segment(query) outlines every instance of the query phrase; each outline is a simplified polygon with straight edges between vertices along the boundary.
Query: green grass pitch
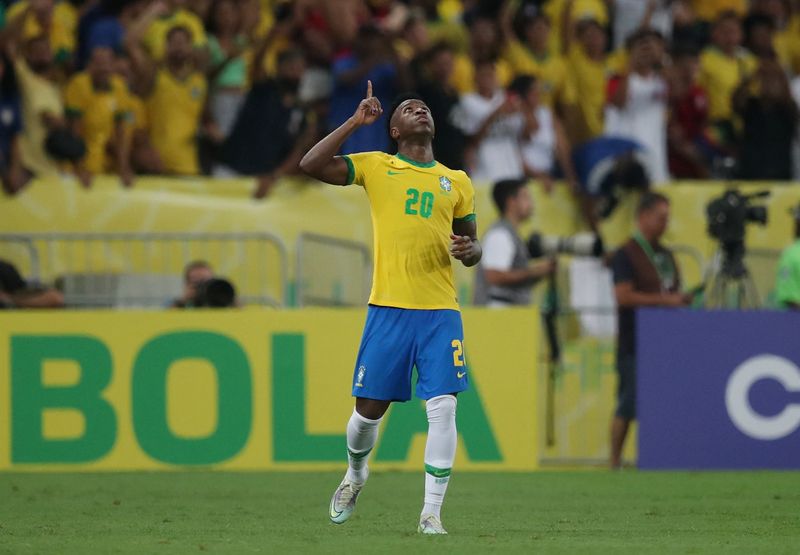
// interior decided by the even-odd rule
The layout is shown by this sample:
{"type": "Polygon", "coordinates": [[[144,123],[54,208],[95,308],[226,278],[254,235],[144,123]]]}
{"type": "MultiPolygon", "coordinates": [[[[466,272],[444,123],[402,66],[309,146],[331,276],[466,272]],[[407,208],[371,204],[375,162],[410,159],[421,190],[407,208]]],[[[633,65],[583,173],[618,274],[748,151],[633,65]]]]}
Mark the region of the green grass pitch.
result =
{"type": "Polygon", "coordinates": [[[303,553],[405,553],[548,553],[567,554],[590,553],[731,553],[800,554],[800,472],[705,473],[583,472],[548,471],[536,473],[454,473],[442,518],[451,535],[444,537],[420,537],[415,533],[423,486],[422,473],[373,473],[351,521],[338,527],[327,521],[328,498],[342,476],[338,473],[214,473],[206,472],[87,474],[0,474],[0,553],[303,553]]]}

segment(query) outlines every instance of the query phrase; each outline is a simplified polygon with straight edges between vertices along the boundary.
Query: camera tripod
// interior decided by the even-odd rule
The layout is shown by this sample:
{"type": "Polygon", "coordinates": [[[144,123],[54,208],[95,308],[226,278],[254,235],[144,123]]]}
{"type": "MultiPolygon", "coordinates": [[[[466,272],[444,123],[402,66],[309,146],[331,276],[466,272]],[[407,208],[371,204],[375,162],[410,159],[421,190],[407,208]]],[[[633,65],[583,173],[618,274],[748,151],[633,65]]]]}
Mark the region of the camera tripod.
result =
{"type": "Polygon", "coordinates": [[[751,275],[744,262],[744,246],[743,241],[731,244],[722,244],[716,258],[721,261],[716,271],[712,270],[707,282],[709,286],[709,291],[706,301],[706,307],[713,308],[753,309],[760,307],[758,293],[751,275]]]}

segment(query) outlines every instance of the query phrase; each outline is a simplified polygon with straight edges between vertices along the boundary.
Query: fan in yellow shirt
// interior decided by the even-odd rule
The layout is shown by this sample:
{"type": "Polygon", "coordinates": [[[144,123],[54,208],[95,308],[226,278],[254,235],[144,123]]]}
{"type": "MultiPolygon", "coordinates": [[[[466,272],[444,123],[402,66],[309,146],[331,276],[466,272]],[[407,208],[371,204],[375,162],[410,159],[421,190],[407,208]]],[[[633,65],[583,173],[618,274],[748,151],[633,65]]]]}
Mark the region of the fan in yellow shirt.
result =
{"type": "Polygon", "coordinates": [[[162,61],[166,53],[167,38],[169,31],[177,27],[184,27],[190,31],[194,47],[199,49],[207,47],[207,38],[202,20],[192,12],[182,7],[186,0],[167,0],[167,11],[161,11],[158,18],[154,19],[148,26],[143,38],[143,42],[151,57],[157,61],[162,61]]]}
{"type": "Polygon", "coordinates": [[[562,21],[567,18],[569,25],[575,25],[581,21],[592,20],[597,22],[603,29],[609,24],[608,0],[550,0],[543,3],[544,13],[555,25],[550,37],[550,47],[554,52],[565,51],[565,41],[569,40],[565,35],[565,30],[562,21]]]}
{"type": "Polygon", "coordinates": [[[526,16],[523,21],[522,32],[525,42],[520,41],[515,32],[512,23],[514,3],[508,2],[501,13],[500,24],[504,47],[503,55],[510,65],[515,75],[531,74],[537,77],[542,104],[552,108],[557,105],[563,107],[574,103],[575,96],[571,86],[567,65],[564,59],[550,48],[551,22],[545,13],[537,12],[531,16],[526,16]]]}
{"type": "Polygon", "coordinates": [[[711,33],[712,44],[702,52],[700,59],[700,83],[706,90],[709,97],[709,117],[712,122],[730,122],[733,116],[731,100],[733,93],[741,82],[756,69],[756,58],[741,47],[742,31],[740,21],[734,12],[725,12],[715,22],[711,33]]]}
{"type": "Polygon", "coordinates": [[[166,50],[163,64],[158,64],[146,53],[141,40],[141,32],[158,13],[158,8],[150,8],[133,26],[126,37],[125,41],[137,79],[141,86],[140,92],[145,100],[151,142],[157,151],[166,172],[181,175],[196,175],[200,171],[197,148],[197,140],[207,92],[207,83],[204,75],[196,69],[191,31],[184,27],[174,27],[167,34],[166,50]]]}
{"type": "Polygon", "coordinates": [[[127,88],[121,77],[114,75],[114,53],[110,48],[98,47],[91,52],[87,70],[74,75],[65,89],[65,107],[67,115],[75,133],[84,139],[87,151],[83,163],[83,168],[92,174],[108,173],[114,170],[119,172],[125,184],[129,185],[131,181],[129,142],[124,137],[124,128],[127,115],[127,88]]]}
{"type": "Polygon", "coordinates": [[[595,20],[585,20],[574,26],[574,31],[565,34],[565,47],[567,47],[567,61],[571,85],[577,96],[577,105],[576,116],[566,121],[571,141],[576,145],[602,135],[604,124],[604,110],[606,95],[606,82],[612,71],[605,51],[607,39],[604,28],[595,20]]]}
{"type": "Polygon", "coordinates": [[[474,82],[476,61],[492,60],[494,63],[499,83],[504,87],[510,83],[513,78],[513,74],[510,65],[501,57],[497,47],[498,41],[497,29],[494,20],[479,14],[468,20],[469,36],[469,51],[456,54],[454,61],[454,66],[449,83],[461,94],[465,94],[475,90],[474,82]]]}

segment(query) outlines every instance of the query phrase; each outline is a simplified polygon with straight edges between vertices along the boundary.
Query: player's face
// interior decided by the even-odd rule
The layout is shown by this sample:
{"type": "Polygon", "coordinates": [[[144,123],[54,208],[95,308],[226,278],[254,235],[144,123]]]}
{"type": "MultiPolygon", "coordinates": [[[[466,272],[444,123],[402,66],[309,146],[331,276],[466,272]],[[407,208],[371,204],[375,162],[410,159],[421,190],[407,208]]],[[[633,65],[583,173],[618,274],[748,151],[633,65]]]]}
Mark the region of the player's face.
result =
{"type": "Polygon", "coordinates": [[[429,109],[425,103],[420,100],[411,99],[405,101],[398,106],[393,116],[392,132],[395,139],[413,135],[426,135],[433,137],[435,130],[433,118],[429,109]]]}

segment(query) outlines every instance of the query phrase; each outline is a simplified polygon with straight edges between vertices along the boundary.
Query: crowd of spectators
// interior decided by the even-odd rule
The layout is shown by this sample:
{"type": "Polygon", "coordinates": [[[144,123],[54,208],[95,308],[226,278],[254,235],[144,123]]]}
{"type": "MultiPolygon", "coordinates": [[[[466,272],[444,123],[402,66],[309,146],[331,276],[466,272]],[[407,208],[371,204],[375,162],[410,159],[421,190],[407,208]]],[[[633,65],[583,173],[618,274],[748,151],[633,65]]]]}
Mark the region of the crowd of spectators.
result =
{"type": "MultiPolygon", "coordinates": [[[[371,79],[375,96],[386,106],[402,91],[417,90],[430,106],[438,126],[434,146],[437,159],[450,167],[465,169],[477,180],[536,178],[549,189],[554,178],[579,186],[571,154],[582,144],[604,136],[634,141],[646,155],[648,176],[655,183],[684,178],[800,179],[800,155],[797,143],[800,94],[800,0],[20,0],[2,4],[0,83],[0,163],[4,190],[13,194],[35,177],[71,172],[88,188],[97,174],[116,174],[127,187],[141,174],[257,176],[256,197],[265,197],[278,177],[296,172],[299,158],[315,140],[350,116],[371,79]]],[[[343,152],[391,149],[385,127],[380,123],[359,130],[343,145],[343,152]]]]}

